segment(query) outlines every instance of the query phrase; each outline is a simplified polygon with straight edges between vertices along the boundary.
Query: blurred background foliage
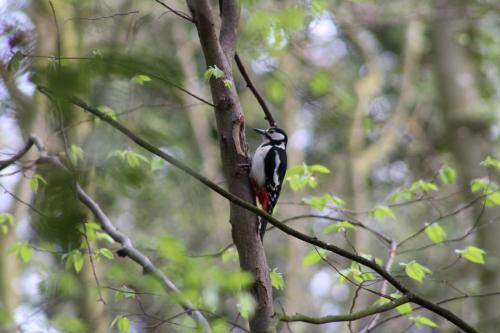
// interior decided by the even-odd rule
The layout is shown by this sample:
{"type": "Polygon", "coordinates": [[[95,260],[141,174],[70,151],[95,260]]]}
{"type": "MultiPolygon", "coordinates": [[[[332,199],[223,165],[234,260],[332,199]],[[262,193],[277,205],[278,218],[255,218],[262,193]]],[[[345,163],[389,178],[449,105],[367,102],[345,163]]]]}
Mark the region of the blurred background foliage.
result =
{"type": "MultiPolygon", "coordinates": [[[[77,96],[123,123],[136,134],[182,160],[223,187],[217,139],[208,85],[203,76],[206,69],[194,27],[155,1],[107,0],[53,0],[54,13],[48,0],[0,1],[0,153],[0,160],[19,150],[30,134],[36,135],[51,153],[70,161],[71,177],[45,164],[33,165],[36,153],[1,172],[0,219],[0,332],[190,332],[195,323],[179,310],[174,296],[166,296],[158,283],[130,262],[115,255],[118,247],[99,228],[88,211],[78,203],[74,190],[75,178],[122,230],[165,271],[196,306],[207,310],[214,332],[229,332],[233,322],[245,327],[244,318],[252,313],[252,300],[244,290],[253,278],[239,271],[237,255],[231,244],[227,202],[188,176],[145,152],[117,131],[71,105],[51,100],[36,92],[36,85],[48,86],[61,95],[77,96]]],[[[499,292],[500,278],[498,208],[495,182],[500,133],[497,118],[500,102],[500,6],[496,0],[439,0],[435,1],[393,0],[287,0],[273,1],[243,0],[238,52],[281,127],[288,132],[290,170],[276,214],[299,230],[387,263],[391,239],[398,242],[391,271],[434,300],[464,297],[445,305],[483,332],[495,332],[500,321],[497,296],[473,297],[469,295],[499,292]],[[324,217],[347,220],[337,225],[324,217]]],[[[266,234],[265,245],[272,271],[276,312],[322,315],[346,313],[372,305],[378,297],[356,289],[345,277],[379,290],[383,281],[357,265],[314,249],[273,229],[266,234]]],[[[435,315],[407,307],[387,312],[374,332],[457,332],[455,328],[435,315]]],[[[247,128],[266,126],[261,109],[235,67],[235,86],[241,98],[247,128]]],[[[316,326],[291,322],[292,332],[360,332],[372,319],[316,326]]],[[[187,14],[184,1],[172,0],[165,3],[187,14]]],[[[251,151],[258,145],[258,136],[247,130],[251,151]]],[[[279,325],[279,332],[288,332],[287,325],[279,325]]]]}

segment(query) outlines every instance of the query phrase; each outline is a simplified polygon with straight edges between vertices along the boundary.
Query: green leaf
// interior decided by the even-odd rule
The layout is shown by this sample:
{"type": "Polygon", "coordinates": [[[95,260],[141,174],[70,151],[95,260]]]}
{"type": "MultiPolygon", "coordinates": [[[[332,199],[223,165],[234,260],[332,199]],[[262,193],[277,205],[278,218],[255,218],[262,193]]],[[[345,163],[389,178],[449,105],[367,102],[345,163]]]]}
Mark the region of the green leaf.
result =
{"type": "Polygon", "coordinates": [[[82,253],[78,250],[75,250],[72,261],[73,261],[73,266],[76,272],[80,272],[83,266],[84,262],[84,257],[82,253]]]}
{"type": "Polygon", "coordinates": [[[491,157],[492,156],[487,156],[485,160],[480,163],[480,165],[488,167],[492,167],[498,170],[500,170],[500,161],[491,157]]]}
{"type": "Polygon", "coordinates": [[[115,297],[117,300],[125,298],[130,299],[134,299],[136,296],[136,292],[132,289],[131,289],[124,285],[124,286],[121,287],[120,290],[116,290],[115,295],[115,297]]]}
{"type": "Polygon", "coordinates": [[[14,222],[15,220],[13,215],[9,213],[0,213],[0,225],[2,225],[13,226],[15,222],[14,222]]]}
{"type": "Polygon", "coordinates": [[[333,233],[344,232],[348,230],[346,229],[355,229],[355,226],[349,222],[345,221],[341,221],[343,222],[334,223],[327,226],[323,229],[323,234],[329,234],[333,233]]]}
{"type": "Polygon", "coordinates": [[[384,219],[387,217],[389,217],[393,219],[396,219],[396,217],[393,211],[389,207],[385,206],[377,206],[374,210],[369,213],[369,215],[380,221],[386,220],[384,219]]]}
{"type": "Polygon", "coordinates": [[[113,255],[112,251],[107,248],[100,248],[99,250],[99,254],[111,260],[114,259],[114,255],[113,255]]]}
{"type": "Polygon", "coordinates": [[[476,178],[478,179],[473,179],[471,182],[471,192],[475,193],[481,191],[479,190],[484,190],[488,187],[489,181],[488,179],[484,178],[476,178]]]}
{"type": "Polygon", "coordinates": [[[239,304],[238,302],[237,306],[239,309],[241,316],[246,319],[250,318],[253,314],[255,309],[255,302],[252,296],[246,292],[242,292],[239,296],[239,304]]]}
{"type": "Polygon", "coordinates": [[[306,266],[310,266],[315,264],[321,260],[326,254],[326,251],[322,249],[312,249],[312,250],[308,252],[308,254],[304,257],[303,262],[304,265],[306,266]]]}
{"type": "Polygon", "coordinates": [[[225,264],[226,263],[230,261],[237,261],[239,257],[238,252],[232,248],[225,250],[224,253],[222,255],[222,260],[225,264]]]}
{"type": "Polygon", "coordinates": [[[426,274],[432,274],[432,271],[414,260],[408,263],[401,263],[401,265],[405,266],[405,271],[408,277],[409,277],[421,283],[422,283],[424,278],[426,274]]]}
{"type": "Polygon", "coordinates": [[[456,181],[456,170],[448,166],[444,166],[440,169],[439,174],[441,181],[445,184],[454,184],[456,181]]]}
{"type": "Polygon", "coordinates": [[[166,164],[164,160],[159,158],[153,158],[151,161],[151,171],[156,171],[162,169],[165,165],[166,164]]]}
{"type": "Polygon", "coordinates": [[[500,205],[500,192],[496,191],[489,194],[488,194],[484,202],[486,206],[500,205]]]}
{"type": "Polygon", "coordinates": [[[73,165],[76,165],[79,159],[83,161],[84,157],[84,153],[82,149],[78,146],[72,143],[69,152],[70,161],[71,161],[73,165]]]}
{"type": "Polygon", "coordinates": [[[36,193],[37,193],[39,186],[40,182],[45,184],[46,186],[47,182],[42,176],[38,174],[34,174],[31,179],[30,184],[30,186],[33,192],[36,193]]]}
{"type": "Polygon", "coordinates": [[[131,78],[131,82],[142,86],[146,82],[152,81],[152,80],[149,76],[142,74],[138,75],[137,75],[131,78]]]}
{"type": "Polygon", "coordinates": [[[125,316],[121,315],[119,315],[115,317],[110,326],[111,327],[115,326],[116,325],[120,333],[121,332],[128,332],[130,329],[130,323],[129,319],[125,316]]]}
{"type": "Polygon", "coordinates": [[[332,80],[331,74],[328,73],[323,71],[319,71],[321,72],[316,73],[310,81],[309,84],[309,88],[313,95],[316,96],[320,96],[325,94],[330,91],[332,80]]]}
{"type": "Polygon", "coordinates": [[[185,260],[187,256],[187,252],[183,243],[176,238],[171,236],[165,236],[159,239],[158,249],[160,256],[177,262],[185,260]]]}
{"type": "Polygon", "coordinates": [[[415,322],[415,326],[418,327],[425,325],[430,327],[437,328],[438,326],[436,323],[429,318],[424,316],[418,316],[416,317],[410,317],[409,319],[415,322]]]}
{"type": "Polygon", "coordinates": [[[97,240],[101,240],[106,241],[110,243],[114,243],[114,240],[107,234],[102,232],[98,232],[97,234],[96,232],[96,238],[97,240]]]}
{"type": "Polygon", "coordinates": [[[278,290],[282,290],[284,287],[284,281],[282,273],[278,272],[277,268],[274,268],[271,272],[270,274],[272,286],[276,289],[278,290]]]}
{"type": "Polygon", "coordinates": [[[18,242],[14,244],[9,248],[8,253],[15,253],[16,257],[22,260],[24,262],[22,263],[27,263],[32,259],[33,253],[33,249],[29,246],[28,242],[18,242]]]}
{"type": "Polygon", "coordinates": [[[329,174],[331,172],[330,169],[325,166],[319,164],[315,164],[308,167],[312,172],[316,172],[325,174],[329,174]]]}
{"type": "Polygon", "coordinates": [[[213,77],[217,79],[224,77],[225,73],[219,68],[218,69],[217,65],[212,65],[214,66],[209,66],[207,70],[205,71],[204,75],[204,79],[207,81],[211,79],[213,77]]]}
{"type": "MultiPolygon", "coordinates": [[[[115,111],[111,108],[107,106],[102,105],[97,107],[97,109],[106,116],[116,121],[117,120],[117,116],[115,111]]],[[[100,123],[100,120],[97,116],[95,119],[95,123],[98,124],[100,123]]]]}
{"type": "Polygon", "coordinates": [[[485,257],[486,253],[483,249],[473,246],[467,246],[466,248],[462,250],[456,249],[455,252],[470,261],[477,264],[485,264],[485,257]]]}
{"type": "MultiPolygon", "coordinates": [[[[407,315],[411,313],[413,309],[412,308],[411,303],[405,303],[401,305],[395,308],[401,315],[407,315]]],[[[399,293],[393,293],[389,295],[395,299],[399,299],[402,295],[399,293]]],[[[379,299],[379,301],[380,301],[384,300],[382,304],[379,305],[381,305],[391,302],[387,299],[379,299]]]]}
{"type": "Polygon", "coordinates": [[[270,101],[276,104],[281,103],[284,99],[286,95],[286,89],[282,81],[273,77],[269,77],[266,81],[265,88],[266,94],[270,101]]]}
{"type": "Polygon", "coordinates": [[[349,270],[351,275],[355,282],[360,283],[364,282],[365,281],[372,281],[376,278],[375,277],[371,272],[364,271],[362,267],[359,263],[355,262],[352,262],[349,270]]]}
{"type": "Polygon", "coordinates": [[[410,303],[406,303],[401,305],[397,307],[396,306],[396,310],[402,315],[407,315],[411,313],[412,313],[412,307],[410,303]]]}
{"type": "Polygon", "coordinates": [[[447,236],[446,231],[442,228],[440,224],[436,222],[437,223],[428,224],[425,228],[425,232],[431,241],[437,244],[443,242],[447,236]]]}
{"type": "Polygon", "coordinates": [[[20,51],[19,51],[15,53],[10,60],[7,66],[7,70],[12,73],[14,73],[19,69],[21,61],[23,60],[24,56],[20,51]]]}
{"type": "Polygon", "coordinates": [[[233,84],[231,80],[227,79],[226,79],[222,81],[224,82],[223,83],[226,88],[231,89],[233,86],[233,84]]]}
{"type": "Polygon", "coordinates": [[[439,189],[437,185],[431,182],[427,182],[423,180],[419,180],[415,182],[410,186],[409,191],[413,193],[419,191],[423,192],[438,191],[439,189]]]}

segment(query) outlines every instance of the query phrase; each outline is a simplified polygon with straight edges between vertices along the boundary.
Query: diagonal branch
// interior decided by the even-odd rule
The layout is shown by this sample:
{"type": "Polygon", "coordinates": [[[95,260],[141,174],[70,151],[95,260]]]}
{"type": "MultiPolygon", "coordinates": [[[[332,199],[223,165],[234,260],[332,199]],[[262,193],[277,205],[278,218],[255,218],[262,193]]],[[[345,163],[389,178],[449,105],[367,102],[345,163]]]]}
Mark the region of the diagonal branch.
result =
{"type": "MultiPolygon", "coordinates": [[[[161,283],[165,290],[175,294],[184,310],[203,328],[203,332],[212,332],[209,323],[200,311],[196,310],[190,302],[177,287],[162,271],[156,267],[148,257],[135,248],[130,238],[115,227],[109,218],[102,210],[98,204],[77,184],[76,189],[78,198],[93,214],[103,229],[111,238],[123,247],[118,251],[120,256],[128,257],[139,265],[143,267],[144,273],[150,274],[156,278],[161,283]]],[[[53,164],[57,166],[66,172],[70,172],[61,162],[57,157],[47,157],[42,159],[47,159],[53,164]]]]}
{"type": "Polygon", "coordinates": [[[33,145],[35,145],[41,148],[40,144],[36,138],[32,137],[30,137],[26,143],[22,150],[21,150],[16,154],[10,158],[9,159],[0,161],[0,171],[15,163],[23,157],[30,149],[33,145]]]}
{"type": "Polygon", "coordinates": [[[247,85],[247,86],[252,92],[257,100],[263,111],[265,115],[265,118],[268,122],[271,127],[276,127],[277,123],[273,117],[271,112],[264,99],[256,88],[248,74],[245,67],[242,62],[240,57],[238,53],[235,53],[235,61],[239,70],[247,85]]]}
{"type": "MultiPolygon", "coordinates": [[[[137,136],[124,126],[107,115],[92,107],[77,98],[71,97],[68,101],[93,114],[124,134],[140,146],[182,170],[224,197],[232,203],[268,220],[271,224],[287,234],[310,244],[326,250],[361,264],[372,269],[397,289],[404,295],[409,297],[409,301],[417,304],[441,316],[454,324],[466,332],[477,333],[476,330],[452,312],[416,294],[401,283],[386,270],[375,262],[331,244],[322,241],[317,238],[306,235],[288,226],[269,214],[250,203],[230,193],[197,172],[184,163],[178,160],[172,156],[162,151],[148,142],[137,136]]],[[[49,97],[55,94],[46,88],[38,86],[38,90],[49,97]]]]}
{"type": "MultiPolygon", "coordinates": [[[[234,47],[230,49],[232,55],[234,52],[234,58],[238,68],[248,87],[251,91],[257,100],[263,111],[265,115],[265,120],[267,120],[270,126],[273,127],[278,126],[266,102],[253,83],[248,73],[237,52],[235,52],[234,47]]],[[[179,17],[188,21],[196,24],[195,20],[186,14],[174,9],[158,0],[153,0],[164,7],[165,7],[179,17]]],[[[232,30],[228,28],[227,19],[226,20],[226,24],[223,24],[224,29],[226,29],[225,35],[229,34],[232,30]]],[[[223,18],[228,16],[227,9],[222,16],[223,18]]],[[[232,36],[233,39],[236,39],[236,36],[232,36]]],[[[233,31],[238,31],[233,29],[233,31]]],[[[225,38],[229,40],[226,36],[225,38]]],[[[239,9],[238,14],[239,16],[239,9]]],[[[222,31],[221,36],[222,38],[222,31]]]]}
{"type": "Polygon", "coordinates": [[[383,305],[371,307],[361,311],[348,314],[336,315],[332,315],[321,317],[311,317],[306,315],[300,314],[292,315],[288,316],[284,315],[279,317],[280,321],[287,322],[304,322],[317,325],[322,324],[336,322],[341,322],[358,320],[372,315],[381,313],[393,309],[410,301],[410,299],[408,296],[404,296],[389,302],[383,305]]]}

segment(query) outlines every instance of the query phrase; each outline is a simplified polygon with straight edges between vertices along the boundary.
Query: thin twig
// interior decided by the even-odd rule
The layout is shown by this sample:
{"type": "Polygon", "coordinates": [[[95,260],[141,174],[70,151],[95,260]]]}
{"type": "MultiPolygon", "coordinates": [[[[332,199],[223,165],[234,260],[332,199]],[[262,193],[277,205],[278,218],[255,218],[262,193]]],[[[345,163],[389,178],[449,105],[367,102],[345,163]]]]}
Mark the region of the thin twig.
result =
{"type": "Polygon", "coordinates": [[[277,124],[273,117],[271,112],[264,99],[256,88],[248,74],[245,67],[242,62],[240,57],[236,51],[234,58],[238,68],[248,87],[252,92],[262,109],[265,115],[265,118],[268,122],[271,127],[276,127],[277,124]]]}

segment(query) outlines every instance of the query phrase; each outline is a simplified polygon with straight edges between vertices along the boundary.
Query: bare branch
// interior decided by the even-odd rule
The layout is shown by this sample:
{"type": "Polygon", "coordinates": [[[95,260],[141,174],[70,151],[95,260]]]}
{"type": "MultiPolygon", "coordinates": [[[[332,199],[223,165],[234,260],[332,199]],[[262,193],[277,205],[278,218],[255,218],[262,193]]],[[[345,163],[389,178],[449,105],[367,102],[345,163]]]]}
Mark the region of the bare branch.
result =
{"type": "Polygon", "coordinates": [[[24,147],[16,154],[10,158],[9,159],[0,161],[0,171],[15,163],[23,157],[30,149],[33,145],[36,145],[40,147],[40,144],[35,137],[30,137],[27,141],[24,147]]]}
{"type": "MultiPolygon", "coordinates": [[[[182,170],[187,173],[227,199],[232,203],[268,220],[271,224],[287,234],[308,243],[359,263],[372,269],[402,293],[409,298],[411,302],[418,304],[450,321],[466,332],[471,333],[477,333],[477,331],[466,322],[450,311],[416,294],[401,283],[392,275],[386,270],[375,262],[331,244],[329,244],[314,237],[309,236],[289,227],[271,215],[252,204],[234,195],[220,187],[207,178],[201,175],[184,163],[178,160],[172,156],[162,151],[148,142],[137,136],[124,126],[107,115],[94,108],[89,106],[82,101],[73,97],[68,100],[75,105],[95,115],[123,133],[140,146],[182,170]]],[[[46,88],[39,86],[37,90],[49,96],[54,94],[46,88]]]]}
{"type": "Polygon", "coordinates": [[[234,57],[238,68],[248,87],[252,92],[257,100],[263,111],[265,115],[265,118],[268,122],[271,127],[276,127],[277,123],[273,117],[271,112],[262,96],[256,88],[249,76],[244,65],[243,64],[237,52],[236,52],[234,57]]]}
{"type": "Polygon", "coordinates": [[[299,314],[288,316],[283,316],[285,315],[279,317],[280,321],[287,322],[295,322],[299,321],[318,325],[327,323],[353,321],[361,319],[369,316],[387,311],[393,309],[410,301],[410,297],[406,296],[401,297],[383,305],[371,307],[364,310],[348,314],[338,315],[333,315],[321,317],[312,317],[301,314],[299,314]]]}

